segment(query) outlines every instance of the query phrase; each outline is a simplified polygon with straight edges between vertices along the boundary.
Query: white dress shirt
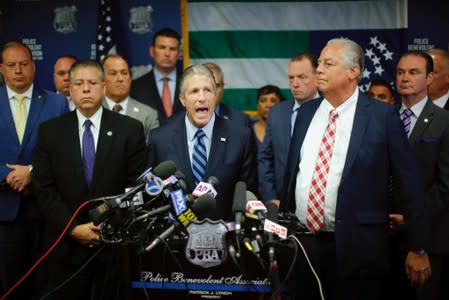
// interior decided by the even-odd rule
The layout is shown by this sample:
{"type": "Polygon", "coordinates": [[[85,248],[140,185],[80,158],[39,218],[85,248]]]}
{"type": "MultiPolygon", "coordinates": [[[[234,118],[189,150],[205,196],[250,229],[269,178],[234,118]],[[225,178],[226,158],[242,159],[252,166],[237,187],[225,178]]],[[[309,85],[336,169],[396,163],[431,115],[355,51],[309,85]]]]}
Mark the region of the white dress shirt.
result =
{"type": "MultiPolygon", "coordinates": [[[[337,113],[336,124],[336,132],[332,158],[329,164],[329,173],[327,179],[327,186],[325,192],[324,217],[324,227],[320,230],[325,231],[335,231],[335,212],[339,186],[344,168],[350,139],[353,126],[355,111],[359,92],[357,88],[356,91],[342,104],[336,108],[337,113]]],[[[325,98],[318,108],[310,124],[300,151],[300,157],[299,170],[296,179],[295,199],[296,201],[296,214],[301,222],[306,225],[307,207],[313,173],[317,161],[323,135],[328,123],[331,110],[336,109],[325,98]]]]}
{"type": "MultiPolygon", "coordinates": [[[[92,122],[92,124],[90,127],[92,134],[94,139],[95,151],[97,150],[97,145],[98,141],[101,122],[102,115],[103,111],[103,107],[100,107],[98,111],[88,119],[92,122]]],[[[83,152],[83,139],[84,127],[84,123],[87,119],[84,115],[82,115],[77,109],[76,112],[78,119],[79,135],[81,150],[81,155],[83,152]]]]}

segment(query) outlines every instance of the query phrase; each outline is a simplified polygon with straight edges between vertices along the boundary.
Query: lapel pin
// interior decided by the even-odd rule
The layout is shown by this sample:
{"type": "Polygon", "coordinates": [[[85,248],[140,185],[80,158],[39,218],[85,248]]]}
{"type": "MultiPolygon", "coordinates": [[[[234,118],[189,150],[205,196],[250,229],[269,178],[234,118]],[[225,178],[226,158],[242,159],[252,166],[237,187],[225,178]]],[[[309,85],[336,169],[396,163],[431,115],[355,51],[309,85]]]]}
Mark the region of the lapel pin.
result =
{"type": "Polygon", "coordinates": [[[113,132],[112,134],[112,131],[108,131],[107,134],[107,136],[112,136],[113,132]]]}
{"type": "Polygon", "coordinates": [[[42,95],[38,95],[38,98],[39,100],[43,98],[42,95]]]}
{"type": "Polygon", "coordinates": [[[426,118],[424,119],[424,123],[428,123],[429,120],[426,118]]]}
{"type": "Polygon", "coordinates": [[[134,112],[139,112],[139,108],[135,107],[133,109],[134,112]]]}
{"type": "Polygon", "coordinates": [[[221,142],[226,142],[226,138],[222,137],[220,139],[221,142]]]}

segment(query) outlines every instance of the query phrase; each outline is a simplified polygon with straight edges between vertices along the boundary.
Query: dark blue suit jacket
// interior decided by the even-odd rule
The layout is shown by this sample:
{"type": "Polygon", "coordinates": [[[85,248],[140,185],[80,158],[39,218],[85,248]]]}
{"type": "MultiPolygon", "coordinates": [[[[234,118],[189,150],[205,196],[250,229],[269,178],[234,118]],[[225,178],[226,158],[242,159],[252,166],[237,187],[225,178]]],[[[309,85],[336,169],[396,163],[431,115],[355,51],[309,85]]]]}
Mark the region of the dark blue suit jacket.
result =
{"type": "MultiPolygon", "coordinates": [[[[67,102],[65,97],[49,91],[34,87],[32,97],[22,144],[19,143],[11,110],[7,93],[6,86],[0,86],[0,93],[0,180],[1,184],[0,189],[0,221],[15,221],[23,196],[19,193],[13,190],[4,182],[10,170],[6,167],[6,163],[25,165],[30,165],[32,162],[37,135],[39,125],[43,122],[63,114],[68,111],[67,102]]],[[[36,214],[36,212],[28,212],[26,213],[36,214]]]]}
{"type": "MultiPolygon", "coordinates": [[[[398,115],[394,107],[371,99],[360,93],[356,106],[354,122],[345,163],[338,192],[335,216],[335,227],[337,270],[342,278],[376,278],[385,277],[388,272],[389,239],[388,224],[388,215],[391,205],[388,195],[388,186],[390,175],[396,176],[399,180],[405,217],[410,223],[408,235],[411,249],[427,249],[428,224],[424,208],[424,194],[418,168],[398,115]]],[[[302,105],[298,113],[288,159],[284,191],[281,200],[281,209],[295,211],[295,187],[302,144],[312,119],[322,100],[318,99],[302,105]]]]}
{"type": "Polygon", "coordinates": [[[280,199],[283,185],[283,181],[287,160],[290,143],[291,121],[291,115],[295,100],[290,100],[281,102],[270,109],[266,127],[264,140],[258,152],[258,166],[260,190],[264,201],[265,202],[275,199],[280,199]]]}
{"type": "MultiPolygon", "coordinates": [[[[236,182],[243,181],[247,183],[248,189],[255,193],[257,188],[256,154],[254,151],[254,141],[251,137],[251,133],[249,128],[221,118],[216,116],[213,132],[212,141],[205,178],[210,176],[214,176],[218,178],[220,182],[217,190],[218,194],[216,198],[216,207],[214,211],[207,216],[213,219],[220,219],[229,220],[232,216],[232,209],[233,195],[236,182]]],[[[173,160],[176,164],[178,170],[182,171],[185,175],[188,188],[187,192],[191,192],[195,188],[194,177],[191,168],[191,162],[189,155],[187,140],[187,136],[184,117],[177,116],[172,121],[165,125],[155,129],[150,133],[147,165],[153,167],[162,162],[168,160],[173,160]]]]}

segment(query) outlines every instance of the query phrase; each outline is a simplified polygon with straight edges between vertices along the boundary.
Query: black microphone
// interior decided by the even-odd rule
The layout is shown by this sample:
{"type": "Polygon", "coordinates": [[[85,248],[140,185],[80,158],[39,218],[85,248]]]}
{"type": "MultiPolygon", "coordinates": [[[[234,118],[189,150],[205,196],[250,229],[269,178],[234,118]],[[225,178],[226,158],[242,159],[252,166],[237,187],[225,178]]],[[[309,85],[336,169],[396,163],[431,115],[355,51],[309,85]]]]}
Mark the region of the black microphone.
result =
{"type": "MultiPolygon", "coordinates": [[[[208,194],[205,194],[196,199],[193,204],[191,208],[191,213],[200,218],[205,215],[211,210],[215,209],[215,198],[208,194]]],[[[175,230],[183,226],[187,226],[190,222],[187,225],[184,218],[181,222],[176,221],[167,229],[155,238],[150,245],[145,248],[145,251],[149,252],[172,234],[176,231],[175,230]]]]}
{"type": "MultiPolygon", "coordinates": [[[[271,271],[271,281],[273,288],[273,299],[281,299],[279,293],[280,282],[279,273],[279,266],[276,259],[275,254],[274,238],[272,232],[268,232],[268,253],[271,271]]],[[[275,223],[279,223],[279,209],[277,205],[271,202],[267,204],[267,219],[275,223]]]]}
{"type": "Polygon", "coordinates": [[[247,203],[246,194],[246,189],[247,187],[245,182],[241,181],[240,181],[236,183],[234,193],[233,203],[232,210],[235,215],[235,229],[236,235],[240,235],[241,233],[241,229],[242,219],[246,209],[246,201],[247,203]]]}
{"type": "Polygon", "coordinates": [[[135,194],[145,187],[145,185],[156,177],[160,179],[159,177],[165,178],[169,176],[176,171],[176,164],[172,161],[164,161],[155,167],[151,173],[151,168],[145,171],[137,180],[139,183],[128,191],[111,199],[106,201],[98,206],[90,210],[89,213],[90,219],[97,225],[103,221],[111,214],[113,209],[120,205],[122,202],[132,198],[135,194]]]}

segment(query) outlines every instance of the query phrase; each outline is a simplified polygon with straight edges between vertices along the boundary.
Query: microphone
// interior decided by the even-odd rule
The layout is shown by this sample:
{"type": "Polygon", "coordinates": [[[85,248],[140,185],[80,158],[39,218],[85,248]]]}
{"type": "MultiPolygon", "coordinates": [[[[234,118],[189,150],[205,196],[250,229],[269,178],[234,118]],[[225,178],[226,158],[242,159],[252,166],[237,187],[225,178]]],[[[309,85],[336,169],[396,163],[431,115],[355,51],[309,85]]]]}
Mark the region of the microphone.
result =
{"type": "MultiPolygon", "coordinates": [[[[281,298],[279,294],[280,281],[279,274],[279,266],[276,259],[275,254],[274,240],[272,232],[268,232],[268,254],[271,271],[271,280],[273,288],[273,299],[277,300],[281,298]]],[[[267,204],[267,221],[273,221],[276,225],[279,221],[278,213],[279,215],[279,209],[277,205],[271,202],[267,204]]]]}
{"type": "Polygon", "coordinates": [[[215,208],[215,200],[210,194],[205,194],[196,199],[193,204],[191,208],[188,208],[179,215],[177,216],[180,222],[176,222],[163,232],[154,239],[145,249],[145,251],[149,252],[172,234],[173,234],[175,230],[186,224],[185,227],[194,219],[198,219],[198,215],[200,217],[208,213],[210,210],[215,208]],[[189,214],[189,217],[184,215],[189,214]],[[194,217],[191,217],[193,213],[194,217]],[[184,221],[188,219],[188,222],[184,221]]]}
{"type": "Polygon", "coordinates": [[[240,181],[236,183],[234,193],[233,203],[232,210],[235,215],[235,229],[236,235],[240,235],[241,233],[241,227],[243,215],[245,213],[246,199],[246,183],[242,181],[240,181]]]}
{"type": "Polygon", "coordinates": [[[126,192],[118,196],[106,201],[98,206],[90,210],[89,213],[90,219],[97,225],[103,221],[111,214],[113,209],[118,206],[122,204],[122,202],[131,198],[144,187],[147,191],[146,186],[150,181],[155,184],[153,192],[162,192],[163,185],[161,189],[160,184],[161,180],[160,177],[165,178],[169,176],[176,171],[176,164],[172,161],[165,161],[157,165],[151,173],[151,168],[147,170],[137,179],[138,185],[130,189],[126,192]]]}
{"type": "Polygon", "coordinates": [[[198,197],[205,194],[211,194],[214,198],[218,195],[216,189],[219,184],[219,180],[217,177],[211,176],[207,179],[207,182],[199,182],[197,186],[195,188],[192,193],[193,196],[198,197]]]}
{"type": "MultiPolygon", "coordinates": [[[[246,212],[257,215],[258,219],[261,220],[265,220],[266,212],[267,214],[267,209],[261,200],[248,200],[246,206],[246,212]]],[[[251,192],[248,191],[247,194],[248,194],[252,197],[249,199],[253,199],[253,195],[255,199],[255,195],[251,192]]]]}

